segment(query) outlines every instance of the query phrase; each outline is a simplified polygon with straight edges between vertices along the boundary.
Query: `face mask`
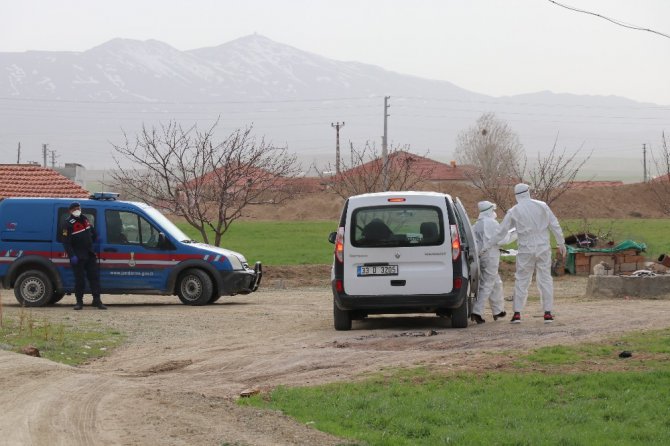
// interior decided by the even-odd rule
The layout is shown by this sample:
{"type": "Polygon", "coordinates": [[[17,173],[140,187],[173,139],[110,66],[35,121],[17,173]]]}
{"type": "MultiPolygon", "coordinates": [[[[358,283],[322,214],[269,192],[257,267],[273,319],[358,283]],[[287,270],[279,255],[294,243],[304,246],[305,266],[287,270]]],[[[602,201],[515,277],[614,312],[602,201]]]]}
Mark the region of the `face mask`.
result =
{"type": "Polygon", "coordinates": [[[75,217],[79,217],[81,214],[81,210],[76,210],[72,212],[72,215],[75,217]]]}

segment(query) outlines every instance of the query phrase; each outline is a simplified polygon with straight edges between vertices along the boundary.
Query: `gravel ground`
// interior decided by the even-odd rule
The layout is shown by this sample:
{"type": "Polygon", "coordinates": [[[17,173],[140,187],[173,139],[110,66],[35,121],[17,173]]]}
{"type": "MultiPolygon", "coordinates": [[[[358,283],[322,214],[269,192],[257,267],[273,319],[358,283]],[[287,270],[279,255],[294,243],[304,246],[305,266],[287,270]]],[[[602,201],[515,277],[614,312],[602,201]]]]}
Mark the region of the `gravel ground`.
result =
{"type": "MultiPolygon", "coordinates": [[[[374,317],[354,323],[352,332],[336,332],[332,325],[332,296],[327,286],[287,288],[285,280],[266,281],[265,288],[251,295],[222,298],[217,304],[205,307],[186,307],[175,297],[107,296],[108,312],[87,307],[81,312],[72,312],[73,297],[68,296],[55,307],[31,309],[35,317],[74,323],[96,321],[119,329],[128,335],[127,343],[107,357],[79,367],[64,366],[42,359],[0,351],[0,408],[0,445],[62,444],[67,445],[333,445],[344,442],[277,413],[236,406],[236,401],[242,391],[253,388],[266,393],[278,385],[310,385],[336,381],[356,380],[391,367],[423,366],[444,371],[496,368],[516,352],[547,345],[570,344],[607,338],[627,331],[669,327],[670,309],[666,300],[596,300],[584,296],[587,278],[563,277],[556,280],[555,323],[543,324],[537,295],[531,295],[522,324],[514,325],[487,317],[487,323],[462,329],[450,329],[449,320],[426,315],[374,317]]],[[[13,317],[20,310],[10,293],[3,291],[5,317],[13,317]]],[[[506,290],[511,290],[511,282],[505,281],[506,290]]]]}

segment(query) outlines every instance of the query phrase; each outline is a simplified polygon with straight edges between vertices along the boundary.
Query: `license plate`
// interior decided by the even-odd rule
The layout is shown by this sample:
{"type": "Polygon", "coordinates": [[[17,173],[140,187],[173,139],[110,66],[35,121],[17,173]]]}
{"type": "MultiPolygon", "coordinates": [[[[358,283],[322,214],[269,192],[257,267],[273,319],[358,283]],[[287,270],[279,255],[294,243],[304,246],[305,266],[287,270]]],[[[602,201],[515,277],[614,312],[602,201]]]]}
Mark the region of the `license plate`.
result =
{"type": "Polygon", "coordinates": [[[398,275],[398,265],[377,265],[375,266],[358,266],[357,271],[357,276],[383,276],[398,275]]]}

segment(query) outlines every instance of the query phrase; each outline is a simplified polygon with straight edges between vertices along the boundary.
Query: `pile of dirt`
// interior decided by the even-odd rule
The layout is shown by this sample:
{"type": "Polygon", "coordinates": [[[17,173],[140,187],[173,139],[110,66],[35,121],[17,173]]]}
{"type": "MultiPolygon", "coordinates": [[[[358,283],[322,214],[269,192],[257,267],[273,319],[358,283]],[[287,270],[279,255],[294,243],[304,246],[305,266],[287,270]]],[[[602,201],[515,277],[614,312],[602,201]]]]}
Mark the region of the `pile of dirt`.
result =
{"type": "MultiPolygon", "coordinates": [[[[550,205],[559,219],[604,218],[618,219],[635,218],[660,218],[664,217],[658,206],[658,200],[645,184],[638,183],[611,187],[596,187],[570,190],[550,205]]],[[[339,217],[344,199],[328,191],[301,194],[281,205],[255,205],[245,208],[244,220],[327,220],[336,221],[339,217]]],[[[465,206],[472,219],[478,214],[477,202],[484,199],[480,191],[468,184],[455,183],[436,186],[435,189],[460,198],[465,206]]],[[[501,218],[503,213],[499,212],[501,218]]]]}
{"type": "Polygon", "coordinates": [[[331,269],[331,265],[297,265],[275,266],[263,266],[263,272],[262,287],[266,289],[283,289],[301,287],[320,287],[329,286],[331,269]]]}

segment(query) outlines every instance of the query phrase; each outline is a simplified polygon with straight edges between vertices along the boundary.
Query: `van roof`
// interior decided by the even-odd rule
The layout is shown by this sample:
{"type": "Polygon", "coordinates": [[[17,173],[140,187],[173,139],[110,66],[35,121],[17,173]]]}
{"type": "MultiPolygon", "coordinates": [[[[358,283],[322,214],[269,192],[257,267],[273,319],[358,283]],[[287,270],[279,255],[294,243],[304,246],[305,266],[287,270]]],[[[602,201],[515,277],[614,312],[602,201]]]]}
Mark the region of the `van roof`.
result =
{"type": "Polygon", "coordinates": [[[80,203],[83,206],[115,204],[125,204],[137,206],[141,208],[149,207],[146,203],[115,200],[107,200],[85,199],[73,197],[74,198],[56,198],[34,197],[9,197],[1,201],[11,202],[40,203],[46,203],[68,205],[75,201],[80,203]]]}
{"type": "Polygon", "coordinates": [[[433,197],[444,198],[445,196],[450,198],[452,197],[448,194],[438,192],[428,191],[389,191],[385,192],[368,193],[352,196],[348,200],[361,200],[367,198],[374,198],[397,197],[433,197]]]}

